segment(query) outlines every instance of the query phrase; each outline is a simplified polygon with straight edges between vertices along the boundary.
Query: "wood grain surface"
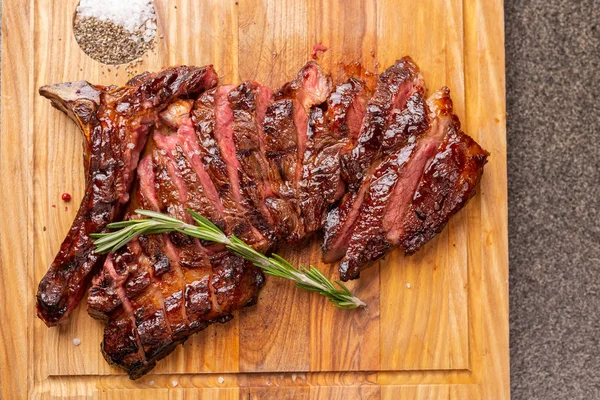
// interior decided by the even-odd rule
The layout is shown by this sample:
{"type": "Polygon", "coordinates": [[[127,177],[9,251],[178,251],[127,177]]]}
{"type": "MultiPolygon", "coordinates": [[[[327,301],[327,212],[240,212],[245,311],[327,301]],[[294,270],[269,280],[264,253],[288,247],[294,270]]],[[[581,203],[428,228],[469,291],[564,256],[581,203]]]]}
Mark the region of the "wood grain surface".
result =
{"type": "MultiPolygon", "coordinates": [[[[141,379],[131,382],[123,372],[108,365],[99,352],[103,326],[79,307],[67,324],[50,329],[35,317],[33,294],[72,222],[83,194],[82,139],[74,124],[37,94],[37,88],[45,84],[84,79],[97,84],[123,84],[129,77],[124,67],[103,66],[82,53],[72,34],[72,16],[78,0],[4,0],[2,20],[2,90],[0,152],[0,394],[1,398],[180,399],[509,399],[507,205],[503,24],[503,6],[501,0],[255,0],[157,0],[158,31],[155,49],[144,57],[137,72],[178,64],[214,64],[224,84],[252,79],[276,87],[291,79],[309,58],[313,44],[322,43],[330,49],[319,56],[321,65],[338,81],[355,72],[369,80],[403,55],[410,55],[421,67],[430,92],[448,85],[464,130],[491,153],[478,193],[464,209],[452,218],[447,228],[414,256],[406,257],[396,250],[348,286],[369,305],[367,310],[336,310],[318,296],[297,290],[287,281],[269,278],[257,305],[236,314],[230,323],[211,327],[191,338],[141,379]],[[68,204],[60,200],[62,192],[69,192],[74,199],[68,204]]],[[[313,264],[332,277],[336,277],[335,266],[321,263],[318,238],[299,248],[282,248],[280,253],[298,265],[313,264]]]]}

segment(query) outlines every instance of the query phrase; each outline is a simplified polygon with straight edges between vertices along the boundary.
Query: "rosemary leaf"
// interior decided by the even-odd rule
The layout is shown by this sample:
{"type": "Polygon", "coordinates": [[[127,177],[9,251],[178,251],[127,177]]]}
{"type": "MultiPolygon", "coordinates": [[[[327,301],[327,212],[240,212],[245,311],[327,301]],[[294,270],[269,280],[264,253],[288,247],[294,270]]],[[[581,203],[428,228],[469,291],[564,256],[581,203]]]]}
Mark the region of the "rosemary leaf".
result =
{"type": "Polygon", "coordinates": [[[292,280],[298,288],[318,293],[324,296],[335,306],[339,308],[350,308],[366,307],[366,304],[352,294],[344,284],[336,280],[334,284],[320,271],[313,266],[296,268],[281,256],[274,254],[269,257],[259,252],[235,236],[229,237],[207,218],[192,210],[187,210],[197,225],[193,225],[164,214],[148,210],[137,209],[136,213],[146,219],[134,219],[112,223],[107,226],[117,231],[92,234],[97,253],[105,253],[116,250],[141,235],[166,233],[176,231],[203,240],[223,244],[233,253],[251,262],[256,266],[262,269],[266,274],[285,279],[292,280]]]}

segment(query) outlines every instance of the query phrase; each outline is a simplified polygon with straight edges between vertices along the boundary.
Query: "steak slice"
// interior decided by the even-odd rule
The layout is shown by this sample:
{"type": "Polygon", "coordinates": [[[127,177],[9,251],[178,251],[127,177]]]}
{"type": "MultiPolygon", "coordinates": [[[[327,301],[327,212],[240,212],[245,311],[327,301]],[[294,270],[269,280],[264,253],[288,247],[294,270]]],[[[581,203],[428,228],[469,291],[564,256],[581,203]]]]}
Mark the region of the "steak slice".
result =
{"type": "Polygon", "coordinates": [[[348,184],[350,191],[358,191],[366,171],[377,158],[383,139],[383,134],[391,120],[392,110],[401,110],[406,106],[406,102],[414,92],[424,92],[425,84],[418,67],[410,57],[403,57],[379,76],[374,94],[368,103],[363,125],[355,146],[350,153],[343,156],[342,161],[344,177],[348,184]]]}
{"type": "Polygon", "coordinates": [[[411,253],[442,230],[451,215],[460,209],[473,194],[475,185],[478,181],[487,155],[474,141],[460,131],[459,119],[452,113],[452,103],[448,88],[442,88],[427,101],[432,121],[425,109],[409,107],[396,115],[385,136],[394,136],[398,149],[385,157],[369,177],[365,179],[364,186],[368,186],[347,252],[340,266],[340,276],[343,281],[357,278],[362,270],[386,254],[392,246],[399,245],[406,253],[411,253]],[[451,198],[445,210],[441,212],[441,207],[445,204],[446,196],[451,198]],[[397,130],[396,134],[391,134],[390,130],[397,130]],[[460,182],[460,177],[468,178],[460,182]]]}
{"type": "Polygon", "coordinates": [[[461,131],[459,123],[456,118],[438,152],[427,168],[420,181],[409,208],[402,222],[402,228],[397,231],[390,227],[388,234],[407,254],[413,254],[423,245],[443,230],[452,215],[462,209],[470,198],[476,193],[475,189],[481,178],[489,153],[481,148],[473,139],[461,131]]]}
{"type": "Polygon", "coordinates": [[[266,203],[277,231],[282,238],[289,242],[295,242],[305,237],[305,229],[301,214],[298,197],[299,182],[302,176],[303,160],[308,138],[308,118],[311,107],[326,101],[332,89],[331,77],[323,74],[319,66],[313,62],[309,62],[300,71],[294,80],[287,83],[274,94],[274,102],[269,105],[266,111],[264,120],[265,152],[269,165],[269,180],[272,186],[273,197],[268,198],[266,203]]]}
{"type": "MultiPolygon", "coordinates": [[[[132,379],[136,379],[154,367],[157,361],[169,354],[180,343],[184,342],[189,336],[215,322],[225,322],[232,319],[232,311],[254,303],[264,280],[261,272],[246,261],[227,252],[206,250],[196,239],[176,233],[142,236],[107,257],[103,271],[91,289],[88,299],[88,308],[93,316],[107,320],[102,347],[103,353],[108,362],[126,370],[132,379]],[[102,298],[108,286],[110,293],[117,293],[119,306],[115,307],[111,296],[102,298]],[[112,276],[106,283],[105,276],[112,276]]],[[[159,142],[164,141],[163,133],[155,131],[153,135],[154,140],[138,168],[139,185],[135,196],[130,205],[128,215],[133,216],[134,206],[166,213],[180,219],[187,219],[185,205],[192,196],[192,187],[187,186],[172,152],[166,151],[159,142]]],[[[174,131],[167,137],[178,135],[174,131]]]]}
{"type": "Polygon", "coordinates": [[[267,108],[272,98],[272,90],[255,82],[244,82],[231,90],[228,94],[229,105],[233,113],[232,130],[232,138],[236,156],[234,163],[240,188],[241,202],[249,220],[260,232],[267,241],[270,248],[274,245],[277,235],[274,229],[274,220],[267,207],[266,202],[267,197],[274,196],[268,176],[268,163],[265,157],[265,144],[264,131],[262,125],[267,108]]]}
{"type": "Polygon", "coordinates": [[[235,235],[258,250],[265,251],[271,245],[246,217],[248,210],[244,210],[239,185],[239,181],[236,168],[237,159],[231,126],[233,119],[233,114],[228,104],[227,94],[234,86],[222,86],[202,94],[195,102],[191,115],[191,119],[194,126],[197,140],[187,137],[186,145],[192,155],[201,162],[214,187],[223,207],[226,233],[235,235]],[[218,140],[218,132],[224,126],[228,127],[228,133],[220,133],[221,138],[227,134],[226,140],[218,140]]]}
{"type": "Polygon", "coordinates": [[[105,258],[94,252],[90,234],[103,231],[108,223],[120,218],[129,197],[129,192],[141,151],[158,112],[176,98],[203,91],[216,85],[217,77],[212,67],[188,67],[182,66],[167,69],[156,74],[147,74],[132,81],[132,86],[116,87],[93,86],[86,82],[77,82],[41,87],[40,94],[50,99],[54,106],[64,111],[79,125],[86,139],[85,148],[85,163],[87,171],[85,194],[76,217],[54,261],[38,286],[36,307],[38,315],[48,326],[56,324],[68,316],[71,310],[77,306],[93,274],[105,258]]]}
{"type": "Polygon", "coordinates": [[[299,203],[307,234],[320,230],[323,224],[323,218],[329,206],[339,200],[346,190],[340,174],[340,155],[349,150],[349,144],[358,137],[365,112],[366,99],[365,84],[351,77],[347,82],[338,85],[327,100],[325,112],[321,106],[316,106],[311,109],[309,120],[307,145],[304,154],[302,178],[299,185],[299,203]]]}
{"type": "Polygon", "coordinates": [[[369,174],[373,164],[377,163],[383,144],[387,146],[384,150],[392,150],[393,138],[385,138],[385,132],[395,114],[394,110],[402,111],[415,93],[423,93],[425,85],[417,65],[408,57],[404,57],[381,74],[378,79],[374,94],[367,104],[363,122],[360,133],[356,139],[351,142],[352,150],[341,155],[342,176],[347,183],[348,190],[337,207],[331,210],[326,217],[324,227],[323,257],[324,261],[330,263],[338,260],[343,257],[347,249],[364,196],[366,188],[362,187],[363,177],[369,174]]]}

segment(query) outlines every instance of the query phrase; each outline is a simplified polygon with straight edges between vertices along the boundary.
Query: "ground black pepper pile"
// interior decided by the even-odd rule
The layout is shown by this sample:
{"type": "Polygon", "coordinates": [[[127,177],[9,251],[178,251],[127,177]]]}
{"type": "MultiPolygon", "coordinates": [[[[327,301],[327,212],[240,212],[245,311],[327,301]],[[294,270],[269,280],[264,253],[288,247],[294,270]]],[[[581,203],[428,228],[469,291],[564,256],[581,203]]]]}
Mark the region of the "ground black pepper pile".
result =
{"type": "Polygon", "coordinates": [[[77,18],[74,24],[74,35],[79,45],[85,53],[95,60],[107,64],[123,64],[134,60],[142,56],[145,52],[153,47],[153,40],[147,41],[143,40],[143,32],[140,31],[132,33],[121,26],[108,21],[104,21],[91,17],[77,18]]]}
{"type": "Polygon", "coordinates": [[[76,10],[74,21],[74,36],[82,50],[93,59],[103,63],[115,65],[129,63],[140,58],[145,53],[153,48],[156,31],[156,16],[152,0],[104,0],[100,2],[96,0],[81,0],[76,10]]]}

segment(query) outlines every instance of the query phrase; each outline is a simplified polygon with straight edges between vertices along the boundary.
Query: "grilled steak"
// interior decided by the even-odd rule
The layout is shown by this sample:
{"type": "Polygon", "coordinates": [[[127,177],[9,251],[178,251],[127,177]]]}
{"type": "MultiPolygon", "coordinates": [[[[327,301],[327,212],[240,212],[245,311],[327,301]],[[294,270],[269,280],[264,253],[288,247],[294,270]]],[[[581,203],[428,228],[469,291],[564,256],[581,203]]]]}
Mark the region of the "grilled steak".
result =
{"type": "Polygon", "coordinates": [[[40,94],[52,100],[54,106],[64,111],[79,125],[86,139],[85,148],[87,173],[85,194],[76,217],[55,259],[39,285],[37,295],[37,315],[48,325],[53,325],[61,321],[79,302],[93,275],[104,258],[94,253],[90,233],[104,231],[107,224],[121,217],[123,209],[129,198],[129,192],[140,153],[145,144],[147,135],[158,112],[177,97],[190,95],[215,86],[218,78],[212,67],[176,67],[167,69],[157,74],[147,74],[133,81],[132,85],[118,88],[93,86],[86,82],[45,86],[40,89],[40,94]]]}
{"type": "Polygon", "coordinates": [[[364,195],[344,259],[340,267],[341,278],[345,280],[357,277],[360,270],[384,255],[391,246],[391,242],[387,239],[384,228],[384,216],[395,215],[395,213],[402,213],[413,194],[426,163],[432,158],[441,142],[451,117],[441,113],[448,97],[435,94],[427,106],[421,101],[415,102],[423,107],[418,108],[408,107],[401,111],[393,114],[393,120],[383,136],[397,143],[399,148],[383,159],[363,181],[361,189],[364,195]],[[428,114],[430,109],[436,114],[434,121],[430,122],[428,114]]]}
{"type": "MultiPolygon", "coordinates": [[[[109,362],[127,370],[131,378],[137,378],[153,367],[155,363],[194,333],[214,322],[225,322],[232,318],[231,312],[244,306],[253,304],[263,281],[262,273],[248,262],[225,251],[220,247],[206,247],[197,240],[177,233],[143,236],[108,256],[101,273],[92,285],[88,299],[88,311],[95,317],[107,321],[102,349],[105,357],[109,362]]],[[[138,168],[138,181],[125,218],[135,217],[134,210],[139,207],[169,214],[173,217],[191,222],[185,209],[201,204],[197,199],[202,197],[205,191],[203,185],[210,186],[211,182],[203,182],[194,169],[182,145],[187,140],[191,126],[189,116],[183,116],[177,129],[159,125],[154,131],[138,168]]],[[[207,198],[203,198],[214,211],[218,208],[207,198]]]]}
{"type": "Polygon", "coordinates": [[[393,142],[400,147],[384,158],[363,183],[365,194],[345,256],[340,266],[340,276],[342,280],[356,279],[362,270],[381,257],[393,246],[398,245],[407,253],[412,253],[442,230],[451,215],[463,206],[474,193],[474,187],[478,182],[488,154],[460,130],[458,119],[452,112],[452,104],[448,88],[442,88],[427,101],[427,107],[415,93],[412,104],[396,115],[384,137],[389,138],[394,137],[393,142]]]}
{"type": "Polygon", "coordinates": [[[135,208],[154,210],[191,223],[187,208],[203,214],[229,235],[235,235],[259,251],[268,252],[281,242],[296,243],[324,227],[324,259],[329,262],[341,259],[340,275],[343,280],[353,279],[395,245],[410,255],[444,228],[450,217],[462,207],[474,193],[488,154],[461,130],[446,87],[425,100],[425,86],[418,68],[407,56],[380,75],[372,97],[363,83],[353,77],[333,88],[331,80],[314,61],[306,64],[294,79],[275,92],[253,81],[216,87],[216,76],[211,68],[177,67],[155,74],[143,73],[121,88],[106,88],[77,83],[42,88],[42,92],[79,124],[88,140],[88,184],[86,195],[73,226],[54,264],[41,282],[38,297],[39,316],[49,324],[56,323],[77,304],[97,264],[103,264],[90,289],[87,304],[90,315],[106,322],[102,351],[107,361],[126,370],[132,379],[140,377],[187,338],[212,323],[231,320],[232,312],[255,302],[264,279],[260,270],[216,244],[204,242],[176,232],[139,237],[104,258],[93,253],[89,233],[103,231],[112,220],[138,218],[135,208]]]}
{"type": "Polygon", "coordinates": [[[235,155],[233,162],[235,169],[235,178],[239,183],[239,190],[246,214],[249,220],[263,236],[271,247],[274,243],[277,236],[273,226],[274,220],[269,211],[266,204],[266,199],[273,196],[272,189],[268,177],[268,162],[265,157],[265,141],[262,123],[269,103],[272,97],[272,90],[253,82],[245,82],[228,92],[229,105],[233,113],[231,146],[235,155]]]}
{"type": "Polygon", "coordinates": [[[405,108],[407,101],[413,93],[424,91],[424,83],[418,68],[409,57],[404,57],[380,75],[373,95],[366,106],[366,111],[360,133],[355,140],[355,144],[351,151],[341,156],[342,170],[342,175],[348,186],[348,190],[338,207],[330,211],[326,218],[323,248],[325,262],[333,262],[339,260],[346,252],[365,193],[365,188],[360,185],[368,173],[372,163],[378,159],[384,137],[384,131],[390,123],[393,115],[393,110],[401,110],[405,108]]]}
{"type": "Polygon", "coordinates": [[[366,99],[365,84],[351,77],[347,82],[338,85],[327,100],[325,107],[316,106],[311,109],[308,127],[308,140],[304,154],[302,178],[299,184],[299,203],[302,217],[304,221],[306,233],[311,233],[321,228],[323,224],[323,218],[331,204],[335,203],[344,194],[345,185],[341,178],[340,156],[351,150],[351,145],[358,137],[365,112],[366,99]]]}
{"type": "Polygon", "coordinates": [[[286,84],[274,94],[274,102],[269,105],[266,111],[264,122],[265,145],[266,157],[269,163],[269,176],[274,196],[267,199],[267,206],[274,220],[280,236],[291,242],[297,241],[305,237],[305,228],[298,202],[298,187],[302,175],[304,155],[307,143],[308,117],[311,107],[326,101],[332,89],[332,83],[330,77],[323,74],[319,66],[313,62],[309,62],[299,72],[296,79],[286,84]]]}
{"type": "MultiPolygon", "coordinates": [[[[236,178],[236,172],[231,165],[231,160],[236,159],[235,150],[230,143],[225,147],[223,141],[219,142],[216,132],[223,126],[231,125],[233,116],[228,104],[227,94],[233,86],[223,86],[202,94],[195,103],[191,118],[195,129],[196,140],[188,136],[187,141],[190,151],[190,156],[195,155],[205,170],[217,193],[223,206],[226,228],[225,233],[234,234],[246,242],[261,250],[267,249],[269,245],[263,236],[248,220],[245,211],[240,203],[239,184],[238,180],[231,181],[231,177],[236,178]],[[226,156],[230,160],[229,167],[225,160],[226,156]],[[225,116],[218,114],[223,112],[225,116]]],[[[206,182],[207,187],[210,182],[206,182]]]]}

